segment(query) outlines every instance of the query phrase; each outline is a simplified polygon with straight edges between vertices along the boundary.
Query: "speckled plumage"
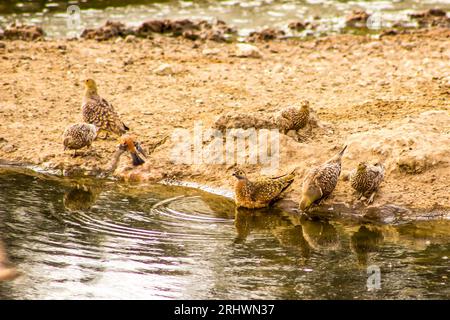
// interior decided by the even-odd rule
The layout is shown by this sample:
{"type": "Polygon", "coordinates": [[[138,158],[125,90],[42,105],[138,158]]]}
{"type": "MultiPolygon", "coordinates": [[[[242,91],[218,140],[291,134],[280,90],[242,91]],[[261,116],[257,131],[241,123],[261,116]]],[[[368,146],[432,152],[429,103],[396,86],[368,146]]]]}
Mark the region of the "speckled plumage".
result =
{"type": "Polygon", "coordinates": [[[304,211],[309,208],[312,204],[320,201],[328,197],[332,193],[336,186],[341,172],[341,161],[343,154],[347,147],[346,145],[340,152],[323,164],[310,170],[303,181],[302,190],[302,197],[300,203],[300,209],[304,211]]]}
{"type": "Polygon", "coordinates": [[[120,118],[118,114],[110,103],[98,95],[95,81],[91,79],[87,79],[85,82],[85,94],[83,98],[82,111],[83,121],[87,123],[95,124],[101,131],[105,131],[107,133],[113,133],[119,135],[121,135],[130,129],[120,120],[120,118]]]}
{"type": "Polygon", "coordinates": [[[385,170],[383,165],[378,163],[374,165],[367,164],[363,162],[359,164],[357,169],[353,170],[350,176],[350,183],[353,189],[354,189],[360,194],[359,199],[363,196],[369,196],[367,202],[368,204],[372,203],[376,192],[384,177],[385,170]]]}
{"type": "Polygon", "coordinates": [[[305,100],[301,102],[301,107],[289,107],[281,111],[277,119],[278,127],[284,132],[291,130],[298,130],[304,127],[308,124],[309,120],[310,112],[309,105],[309,101],[305,100]]]}
{"type": "Polygon", "coordinates": [[[278,199],[285,190],[291,185],[294,180],[294,172],[278,177],[268,177],[262,176],[252,182],[248,179],[243,171],[238,169],[232,174],[237,178],[237,182],[235,184],[235,202],[238,207],[243,207],[253,209],[266,207],[278,199]]]}
{"type": "Polygon", "coordinates": [[[79,123],[68,126],[65,130],[63,134],[63,140],[64,150],[70,149],[72,150],[76,150],[80,149],[84,147],[90,147],[92,143],[95,139],[97,135],[97,129],[95,125],[84,123],[79,123]]]}

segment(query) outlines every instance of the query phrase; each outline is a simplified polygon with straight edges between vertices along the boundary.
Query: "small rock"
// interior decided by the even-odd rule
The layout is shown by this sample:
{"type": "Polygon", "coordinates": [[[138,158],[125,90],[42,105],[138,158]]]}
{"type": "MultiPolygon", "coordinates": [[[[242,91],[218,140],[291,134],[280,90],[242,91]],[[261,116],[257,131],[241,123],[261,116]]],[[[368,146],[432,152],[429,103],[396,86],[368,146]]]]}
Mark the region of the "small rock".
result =
{"type": "Polygon", "coordinates": [[[136,42],[136,38],[137,40],[136,36],[132,35],[127,35],[125,38],[125,42],[128,43],[136,42]]]}
{"type": "Polygon", "coordinates": [[[202,52],[203,55],[217,55],[219,54],[221,50],[217,48],[211,48],[213,49],[205,48],[202,52]]]}
{"type": "Polygon", "coordinates": [[[272,73],[278,73],[282,71],[284,67],[283,64],[278,64],[276,65],[275,65],[272,71],[274,72],[272,73]]]}
{"type": "Polygon", "coordinates": [[[154,73],[158,75],[173,75],[174,73],[174,71],[171,65],[169,64],[162,64],[154,70],[154,73]]]}
{"type": "Polygon", "coordinates": [[[1,42],[0,43],[0,49],[2,49],[6,48],[6,47],[5,43],[1,42]]]}
{"type": "Polygon", "coordinates": [[[254,42],[255,41],[265,41],[272,40],[285,36],[285,32],[283,30],[279,30],[274,28],[266,28],[265,30],[252,32],[249,34],[248,41],[254,42]]]}
{"type": "Polygon", "coordinates": [[[123,64],[124,66],[131,65],[134,63],[134,60],[131,58],[128,59],[123,62],[123,64]]]}
{"type": "Polygon", "coordinates": [[[236,56],[241,57],[261,58],[262,56],[261,52],[260,52],[259,48],[253,45],[243,43],[239,43],[237,44],[236,45],[236,56]]]}
{"type": "Polygon", "coordinates": [[[437,8],[431,8],[433,9],[429,9],[428,12],[429,15],[438,17],[442,17],[446,16],[446,12],[444,10],[437,8]]]}
{"type": "Polygon", "coordinates": [[[365,28],[366,26],[367,21],[370,16],[371,15],[362,10],[354,10],[353,12],[346,17],[346,21],[345,23],[347,27],[358,28],[365,28]]]}
{"type": "Polygon", "coordinates": [[[299,21],[296,21],[289,23],[288,28],[295,31],[302,31],[302,30],[306,29],[306,24],[303,23],[299,21]]]}
{"type": "Polygon", "coordinates": [[[42,28],[37,26],[31,25],[12,24],[3,31],[2,36],[4,39],[13,40],[20,40],[31,41],[40,40],[44,38],[45,34],[42,28]]]}
{"type": "Polygon", "coordinates": [[[6,153],[11,153],[15,151],[16,151],[17,148],[12,144],[8,144],[4,146],[3,146],[2,150],[6,153]]]}

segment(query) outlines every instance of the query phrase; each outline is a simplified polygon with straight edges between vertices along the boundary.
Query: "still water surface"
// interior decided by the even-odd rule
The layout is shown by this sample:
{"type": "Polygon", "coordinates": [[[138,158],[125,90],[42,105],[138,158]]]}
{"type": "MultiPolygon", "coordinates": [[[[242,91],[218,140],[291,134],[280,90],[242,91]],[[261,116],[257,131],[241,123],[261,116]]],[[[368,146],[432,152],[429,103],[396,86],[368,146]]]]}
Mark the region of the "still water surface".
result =
{"type": "Polygon", "coordinates": [[[126,1],[112,0],[74,0],[70,1],[48,0],[7,0],[0,2],[0,26],[15,22],[41,25],[49,37],[62,37],[79,35],[84,28],[101,26],[108,20],[119,21],[132,25],[137,25],[148,19],[182,18],[199,19],[221,19],[234,26],[238,29],[241,36],[246,36],[253,30],[257,30],[267,27],[275,27],[283,29],[289,33],[287,26],[290,21],[314,22],[320,26],[315,30],[306,30],[294,35],[302,36],[317,35],[339,32],[345,27],[345,16],[355,9],[361,9],[377,14],[378,23],[383,27],[389,27],[395,22],[402,21],[404,25],[415,25],[408,17],[408,13],[437,7],[450,12],[450,0],[395,0],[391,1],[383,0],[357,1],[341,0],[252,0],[242,1],[228,0],[224,1],[212,0],[183,1],[179,0],[130,0],[126,1]],[[67,22],[68,18],[67,11],[68,5],[76,5],[81,9],[79,23],[69,28],[67,22]]]}
{"type": "Polygon", "coordinates": [[[0,237],[12,262],[23,275],[12,281],[0,283],[0,299],[179,299],[324,299],[433,298],[450,299],[449,279],[450,275],[450,221],[429,221],[392,226],[362,225],[347,222],[313,221],[276,209],[261,211],[237,211],[229,199],[188,188],[158,185],[144,186],[125,185],[111,181],[102,182],[66,180],[14,172],[0,168],[0,237]],[[370,264],[381,268],[381,290],[367,291],[367,268],[370,264]]]}

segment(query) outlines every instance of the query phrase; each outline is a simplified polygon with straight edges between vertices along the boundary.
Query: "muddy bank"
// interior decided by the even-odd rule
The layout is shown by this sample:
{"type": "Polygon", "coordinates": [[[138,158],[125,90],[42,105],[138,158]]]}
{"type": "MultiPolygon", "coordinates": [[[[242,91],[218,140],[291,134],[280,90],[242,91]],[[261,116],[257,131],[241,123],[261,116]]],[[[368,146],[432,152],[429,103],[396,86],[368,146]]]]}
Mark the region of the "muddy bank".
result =
{"type": "MultiPolygon", "coordinates": [[[[120,42],[87,40],[73,41],[59,40],[32,42],[2,40],[0,47],[0,119],[0,159],[8,162],[33,164],[68,176],[100,173],[109,161],[117,142],[113,140],[99,140],[94,143],[94,151],[75,159],[62,151],[61,134],[67,125],[81,120],[82,78],[89,76],[97,80],[100,94],[111,102],[145,147],[153,150],[145,165],[132,171],[129,158],[123,156],[116,175],[130,181],[158,182],[162,180],[188,181],[231,191],[233,182],[231,165],[173,164],[171,153],[176,143],[170,138],[157,147],[159,142],[172,135],[175,127],[193,132],[195,121],[200,121],[205,129],[211,127],[225,114],[246,114],[264,124],[283,108],[299,104],[301,100],[308,100],[318,120],[318,126],[298,137],[280,134],[280,166],[273,174],[283,173],[297,167],[298,177],[286,198],[298,201],[302,179],[307,169],[328,159],[345,143],[350,145],[343,159],[343,177],[361,161],[381,161],[387,165],[387,175],[373,206],[395,205],[424,212],[450,207],[448,191],[450,178],[450,107],[450,31],[446,29],[431,29],[413,33],[373,39],[367,36],[340,35],[305,41],[293,40],[254,43],[260,53],[260,58],[241,58],[236,55],[236,44],[208,41],[199,44],[182,38],[169,38],[156,35],[151,39],[135,39],[120,42]]],[[[347,181],[341,179],[328,204],[344,203],[350,206],[359,205],[347,181]]],[[[261,165],[244,165],[250,176],[260,174],[261,165]]]]}

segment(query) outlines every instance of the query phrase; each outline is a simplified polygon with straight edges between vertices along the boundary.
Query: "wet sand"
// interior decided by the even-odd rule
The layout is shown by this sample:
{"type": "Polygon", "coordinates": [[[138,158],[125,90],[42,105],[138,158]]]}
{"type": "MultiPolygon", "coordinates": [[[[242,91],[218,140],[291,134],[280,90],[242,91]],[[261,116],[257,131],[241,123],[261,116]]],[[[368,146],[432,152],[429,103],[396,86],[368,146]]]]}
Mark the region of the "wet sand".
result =
{"type": "MultiPolygon", "coordinates": [[[[73,158],[63,151],[61,135],[67,125],[81,121],[82,78],[89,77],[96,79],[101,95],[113,104],[125,122],[146,148],[172,134],[175,128],[194,129],[194,121],[202,121],[205,128],[212,126],[217,118],[227,112],[237,112],[269,118],[285,107],[298,104],[300,100],[308,99],[320,123],[301,143],[283,134],[280,139],[280,167],[276,173],[283,173],[297,167],[298,176],[286,198],[298,201],[303,178],[309,168],[326,160],[346,143],[350,146],[343,159],[343,177],[361,161],[382,161],[386,166],[386,176],[373,206],[392,204],[424,211],[450,208],[449,194],[450,168],[450,29],[433,29],[375,39],[365,36],[342,35],[310,40],[288,40],[253,43],[261,50],[262,58],[240,58],[235,55],[236,43],[194,42],[186,39],[157,36],[153,39],[114,40],[99,42],[93,40],[4,41],[0,49],[0,163],[31,164],[66,175],[95,174],[107,165],[118,142],[114,140],[99,140],[94,143],[94,151],[83,157],[73,158]],[[171,74],[159,74],[155,71],[163,64],[170,64],[171,74]]],[[[116,175],[126,180],[152,183],[167,179],[193,182],[221,189],[232,190],[232,165],[175,165],[170,156],[174,143],[170,138],[150,155],[144,166],[130,171],[130,159],[124,155],[116,175]]],[[[348,182],[341,178],[328,204],[339,203],[360,206],[348,182]]],[[[261,165],[245,165],[250,177],[260,174],[261,165]]]]}

